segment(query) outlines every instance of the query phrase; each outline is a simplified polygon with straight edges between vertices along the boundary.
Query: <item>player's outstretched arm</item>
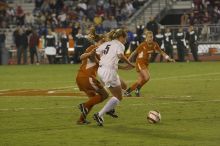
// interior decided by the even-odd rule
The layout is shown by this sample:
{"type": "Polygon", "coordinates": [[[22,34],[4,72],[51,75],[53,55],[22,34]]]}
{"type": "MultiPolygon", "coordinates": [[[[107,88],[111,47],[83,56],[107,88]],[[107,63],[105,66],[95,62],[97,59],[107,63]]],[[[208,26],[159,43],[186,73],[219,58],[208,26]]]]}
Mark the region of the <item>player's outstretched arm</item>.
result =
{"type": "Polygon", "coordinates": [[[169,57],[164,51],[160,50],[160,55],[161,53],[163,57],[167,60],[171,62],[175,62],[175,60],[169,57]]]}
{"type": "Polygon", "coordinates": [[[131,59],[137,55],[137,51],[135,49],[129,57],[128,60],[131,61],[131,59]]]}
{"type": "Polygon", "coordinates": [[[124,55],[125,54],[120,54],[118,55],[120,59],[121,60],[123,61],[128,65],[126,66],[121,67],[123,66],[119,66],[119,69],[131,69],[135,67],[124,55]]]}
{"type": "Polygon", "coordinates": [[[80,56],[80,60],[83,60],[93,55],[95,55],[95,49],[91,50],[90,52],[84,53],[80,56]]]}

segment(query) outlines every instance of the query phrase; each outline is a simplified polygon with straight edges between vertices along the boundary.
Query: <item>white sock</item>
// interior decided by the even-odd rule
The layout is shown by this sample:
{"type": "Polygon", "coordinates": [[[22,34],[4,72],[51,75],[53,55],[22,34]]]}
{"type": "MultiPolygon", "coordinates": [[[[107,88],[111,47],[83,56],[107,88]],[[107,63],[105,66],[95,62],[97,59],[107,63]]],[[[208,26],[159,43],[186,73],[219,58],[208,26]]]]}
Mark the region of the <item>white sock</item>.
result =
{"type": "Polygon", "coordinates": [[[116,105],[120,102],[116,97],[112,97],[105,105],[100,111],[99,114],[100,118],[101,117],[107,112],[114,108],[115,108],[116,105]]]}

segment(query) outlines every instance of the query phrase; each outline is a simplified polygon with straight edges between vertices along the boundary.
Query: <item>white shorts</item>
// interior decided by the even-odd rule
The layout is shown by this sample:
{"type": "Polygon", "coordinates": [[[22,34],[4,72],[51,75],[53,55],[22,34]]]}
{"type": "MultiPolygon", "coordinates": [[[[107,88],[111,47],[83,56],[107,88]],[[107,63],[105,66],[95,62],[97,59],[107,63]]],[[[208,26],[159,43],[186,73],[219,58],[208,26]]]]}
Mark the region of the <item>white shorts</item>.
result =
{"type": "Polygon", "coordinates": [[[120,78],[119,77],[116,70],[103,67],[99,67],[98,70],[98,75],[101,81],[102,82],[103,82],[105,86],[109,88],[110,87],[114,87],[121,86],[120,78]]]}

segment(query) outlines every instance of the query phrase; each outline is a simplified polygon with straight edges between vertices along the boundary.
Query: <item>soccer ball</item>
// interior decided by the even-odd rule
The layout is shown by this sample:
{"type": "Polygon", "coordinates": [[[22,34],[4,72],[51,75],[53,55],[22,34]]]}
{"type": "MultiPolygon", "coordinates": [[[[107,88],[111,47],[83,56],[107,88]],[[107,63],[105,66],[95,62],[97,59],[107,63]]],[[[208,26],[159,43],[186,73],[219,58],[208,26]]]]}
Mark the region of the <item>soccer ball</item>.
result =
{"type": "Polygon", "coordinates": [[[153,124],[158,123],[161,121],[161,116],[160,112],[155,110],[151,110],[151,112],[150,110],[147,116],[147,119],[149,123],[153,124]]]}

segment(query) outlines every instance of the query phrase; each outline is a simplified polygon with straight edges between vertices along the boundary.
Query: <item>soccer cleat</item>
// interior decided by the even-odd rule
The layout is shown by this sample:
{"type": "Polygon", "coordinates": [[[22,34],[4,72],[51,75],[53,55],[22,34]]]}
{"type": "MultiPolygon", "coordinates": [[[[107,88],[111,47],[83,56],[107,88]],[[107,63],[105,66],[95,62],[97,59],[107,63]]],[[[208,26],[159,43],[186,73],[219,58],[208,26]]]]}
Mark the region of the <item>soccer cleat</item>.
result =
{"type": "Polygon", "coordinates": [[[140,90],[136,89],[135,92],[136,97],[140,97],[140,90]]]}
{"type": "Polygon", "coordinates": [[[125,98],[126,97],[131,97],[132,96],[130,92],[126,91],[124,93],[125,98]]]}
{"type": "Polygon", "coordinates": [[[113,109],[108,112],[106,112],[106,114],[114,118],[118,118],[118,116],[115,111],[115,109],[113,109]]]}
{"type": "Polygon", "coordinates": [[[83,104],[79,104],[79,106],[78,106],[84,118],[86,119],[86,117],[88,113],[88,109],[86,107],[85,108],[83,104]]]}
{"type": "Polygon", "coordinates": [[[90,122],[85,119],[85,120],[80,121],[80,120],[76,122],[76,124],[81,125],[87,125],[91,123],[92,122],[90,122]]]}
{"type": "Polygon", "coordinates": [[[97,112],[95,115],[94,113],[93,119],[97,122],[98,126],[103,126],[103,123],[104,121],[102,117],[101,118],[97,112]]]}

